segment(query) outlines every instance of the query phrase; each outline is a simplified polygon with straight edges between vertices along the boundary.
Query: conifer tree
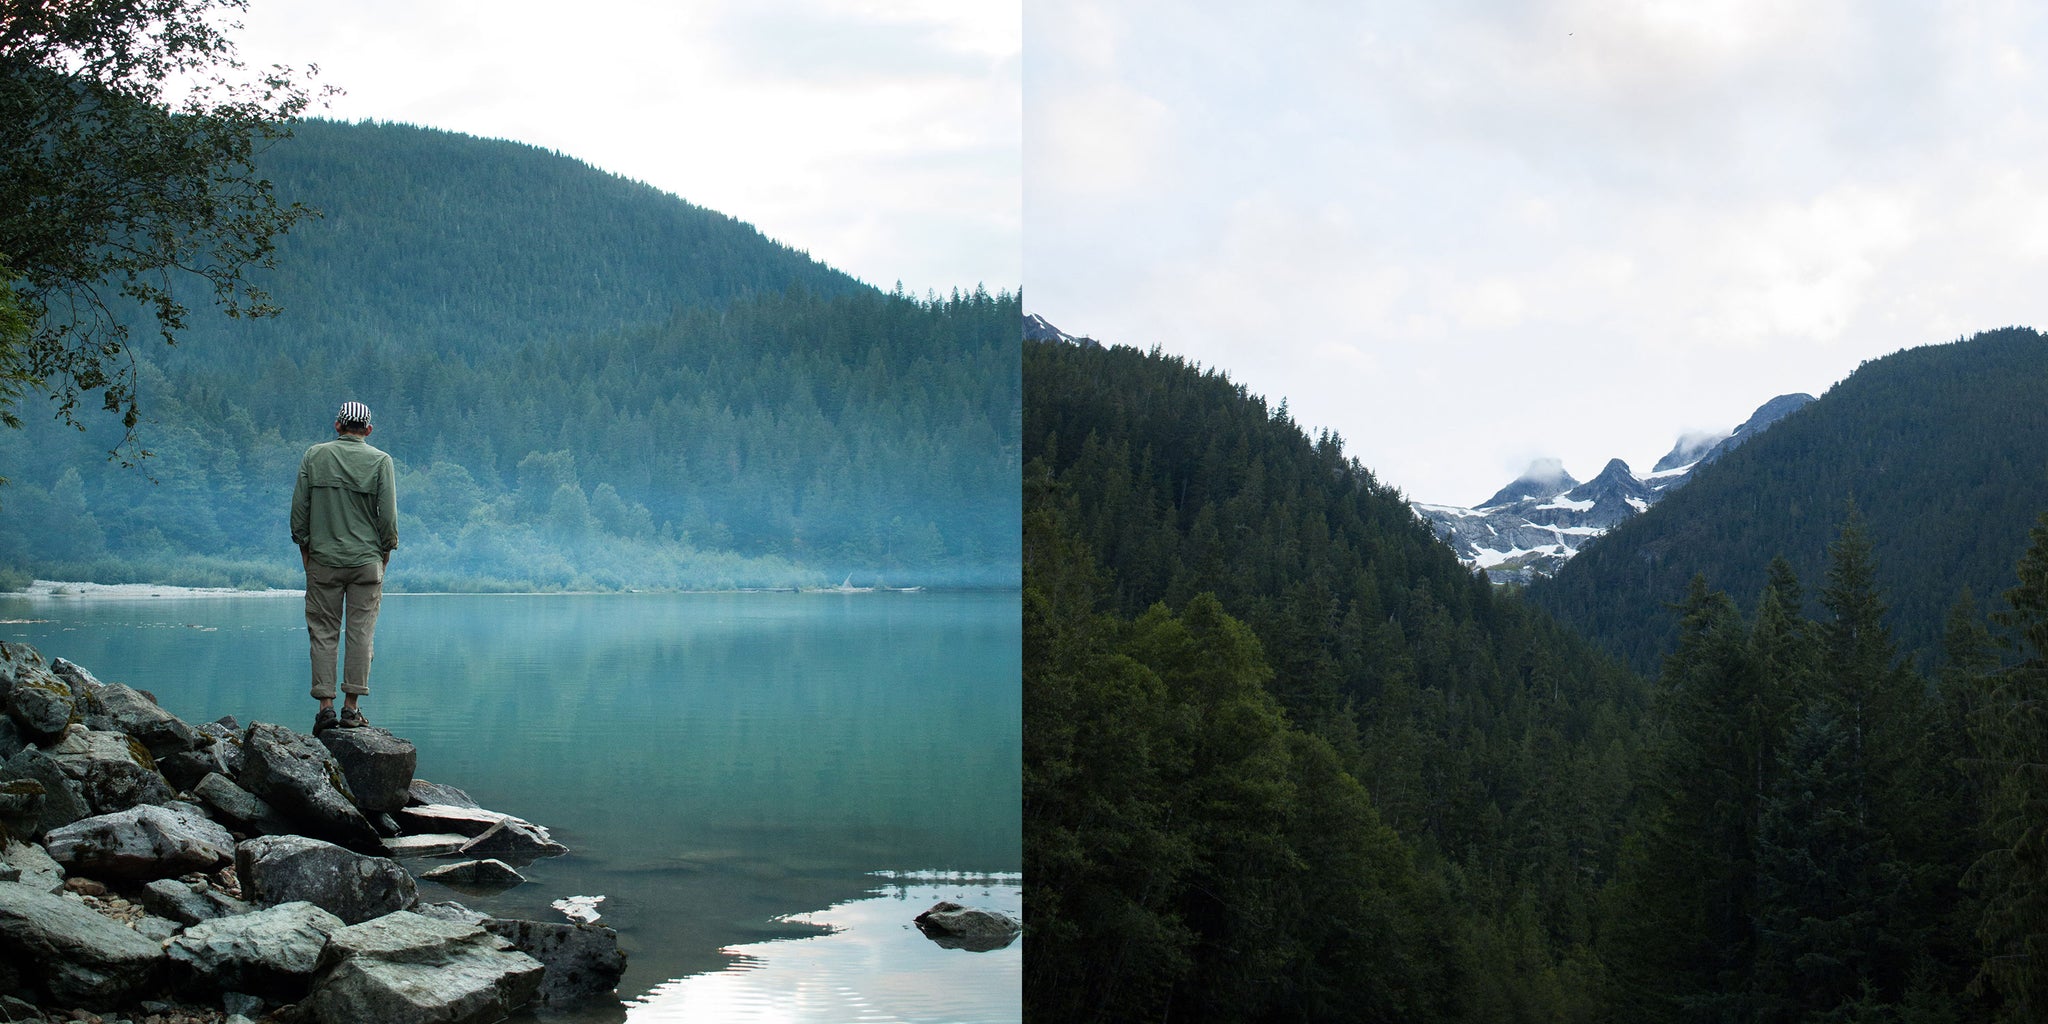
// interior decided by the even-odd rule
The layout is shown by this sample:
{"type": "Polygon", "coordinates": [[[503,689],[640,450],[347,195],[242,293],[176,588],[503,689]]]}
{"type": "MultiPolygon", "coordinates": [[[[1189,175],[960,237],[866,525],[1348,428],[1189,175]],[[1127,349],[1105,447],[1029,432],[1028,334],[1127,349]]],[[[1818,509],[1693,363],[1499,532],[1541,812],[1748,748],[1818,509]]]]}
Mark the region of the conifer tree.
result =
{"type": "Polygon", "coordinates": [[[2018,584],[2003,594],[2008,607],[1996,620],[2011,631],[2022,660],[1996,675],[1985,707],[1976,720],[1975,738],[1983,754],[1988,781],[1985,828],[1989,851],[1973,866],[1971,879],[1984,897],[1984,911],[1978,929],[1984,959],[1976,982],[2000,1001],[2000,1021],[2038,1021],[2048,1014],[2048,763],[2048,627],[2048,513],[2044,513],[2030,532],[2030,546],[2017,565],[2018,584]]]}

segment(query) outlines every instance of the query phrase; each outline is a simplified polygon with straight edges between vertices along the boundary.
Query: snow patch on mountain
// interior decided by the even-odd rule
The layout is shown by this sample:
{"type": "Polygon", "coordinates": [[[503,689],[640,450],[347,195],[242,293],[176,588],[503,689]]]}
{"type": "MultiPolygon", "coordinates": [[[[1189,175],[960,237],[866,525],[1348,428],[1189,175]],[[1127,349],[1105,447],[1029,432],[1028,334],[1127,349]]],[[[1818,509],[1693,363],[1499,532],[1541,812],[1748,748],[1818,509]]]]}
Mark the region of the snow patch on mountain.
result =
{"type": "Polygon", "coordinates": [[[1473,509],[1417,502],[1411,505],[1470,568],[1485,569],[1495,582],[1521,582],[1551,574],[1598,536],[1645,510],[1703,467],[1813,400],[1811,395],[1795,394],[1773,398],[1733,431],[1684,434],[1648,475],[1636,476],[1622,459],[1612,459],[1593,480],[1582,483],[1572,477],[1557,458],[1537,459],[1521,476],[1473,509]]]}

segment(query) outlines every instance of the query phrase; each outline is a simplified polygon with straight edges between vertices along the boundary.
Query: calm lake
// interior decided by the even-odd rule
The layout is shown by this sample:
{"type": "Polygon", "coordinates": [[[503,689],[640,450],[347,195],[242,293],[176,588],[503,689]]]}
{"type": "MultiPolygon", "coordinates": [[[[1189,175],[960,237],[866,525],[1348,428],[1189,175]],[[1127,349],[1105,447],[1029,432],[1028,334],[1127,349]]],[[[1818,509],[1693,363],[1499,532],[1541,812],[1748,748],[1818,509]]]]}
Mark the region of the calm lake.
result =
{"type": "MultiPolygon", "coordinates": [[[[378,627],[369,719],[419,746],[418,777],[462,787],[483,804],[546,825],[573,853],[521,868],[530,881],[498,896],[478,897],[422,882],[423,899],[454,899],[494,915],[560,920],[550,901],[572,895],[605,896],[599,908],[631,957],[618,1004],[546,1021],[709,1020],[968,1022],[1019,1021],[1022,941],[990,953],[940,949],[910,923],[939,898],[1021,914],[1019,595],[928,593],[459,596],[387,594],[378,627]]],[[[311,728],[302,606],[297,596],[0,599],[0,636],[79,663],[103,679],[152,691],[165,708],[195,724],[226,715],[311,728]]]]}

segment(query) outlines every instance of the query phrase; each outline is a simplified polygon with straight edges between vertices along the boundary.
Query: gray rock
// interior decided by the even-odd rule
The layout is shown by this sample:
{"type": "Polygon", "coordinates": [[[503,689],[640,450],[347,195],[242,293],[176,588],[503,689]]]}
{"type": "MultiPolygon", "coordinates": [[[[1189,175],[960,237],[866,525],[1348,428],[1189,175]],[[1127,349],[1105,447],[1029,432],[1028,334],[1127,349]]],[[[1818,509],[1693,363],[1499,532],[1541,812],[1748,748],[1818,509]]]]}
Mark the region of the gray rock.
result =
{"type": "Polygon", "coordinates": [[[340,918],[307,902],[290,902],[245,914],[193,924],[165,946],[168,957],[182,971],[186,988],[191,991],[256,993],[293,1002],[308,993],[331,936],[346,927],[340,918]]]}
{"type": "Polygon", "coordinates": [[[77,899],[68,899],[20,883],[0,882],[0,962],[14,965],[56,1005],[118,1005],[150,990],[157,983],[163,963],[163,952],[159,944],[90,909],[77,899]]]}
{"type": "Polygon", "coordinates": [[[96,693],[105,685],[86,669],[62,657],[58,657],[50,663],[50,671],[59,678],[65,681],[76,695],[88,697],[96,693]]]}
{"type": "MultiPolygon", "coordinates": [[[[0,1020],[12,1022],[39,1022],[44,1020],[41,1010],[32,1004],[11,995],[0,995],[0,1020]]],[[[0,977],[4,977],[4,973],[0,973],[0,977]]]]}
{"type": "Polygon", "coordinates": [[[41,782],[32,778],[0,778],[0,841],[15,835],[37,835],[49,789],[41,782]]]}
{"type": "Polygon", "coordinates": [[[37,747],[29,747],[13,755],[0,770],[0,775],[16,779],[32,779],[44,785],[44,795],[39,818],[30,830],[31,835],[39,836],[48,830],[79,820],[94,813],[87,800],[83,783],[66,772],[63,764],[49,753],[37,747]]]}
{"type": "Polygon", "coordinates": [[[136,879],[164,878],[192,871],[211,871],[227,863],[235,853],[234,839],[225,829],[198,812],[151,805],[144,805],[85,819],[49,832],[44,843],[51,857],[70,871],[100,877],[136,879]]]}
{"type": "Polygon", "coordinates": [[[458,852],[465,856],[506,858],[524,863],[540,858],[556,856],[567,852],[567,848],[551,839],[544,829],[514,818],[506,818],[463,845],[458,852]]]}
{"type": "Polygon", "coordinates": [[[422,873],[419,878],[432,880],[454,887],[487,891],[501,890],[519,885],[527,880],[518,871],[502,861],[494,859],[481,859],[448,864],[422,873]]]}
{"type": "Polygon", "coordinates": [[[40,654],[26,644],[0,642],[0,707],[19,729],[24,738],[37,743],[46,742],[59,736],[71,722],[75,711],[75,699],[68,684],[49,671],[40,654]]]}
{"type": "Polygon", "coordinates": [[[102,814],[146,803],[162,803],[174,798],[168,782],[155,770],[152,756],[140,743],[123,733],[91,729],[81,725],[72,725],[47,750],[68,776],[77,781],[92,814],[102,814]]]}
{"type": "Polygon", "coordinates": [[[559,1006],[610,995],[615,990],[628,962],[625,953],[619,949],[617,932],[608,927],[592,923],[541,922],[521,920],[494,920],[485,923],[484,928],[512,943],[513,947],[543,963],[546,970],[537,996],[543,1003],[559,1006]]]}
{"type": "Polygon", "coordinates": [[[479,927],[437,920],[410,913],[396,913],[335,932],[326,957],[332,966],[323,973],[305,1005],[319,1024],[476,1024],[496,1020],[533,998],[545,970],[538,960],[508,948],[506,943],[479,927]]]}
{"type": "Polygon", "coordinates": [[[380,838],[353,800],[339,765],[321,743],[280,726],[257,722],[250,725],[241,748],[244,761],[238,783],[303,828],[309,834],[362,852],[381,850],[380,838]]]}
{"type": "Polygon", "coordinates": [[[254,909],[249,904],[214,890],[203,882],[196,883],[166,878],[150,882],[138,893],[137,900],[148,912],[188,926],[215,919],[249,913],[254,909]]]}
{"type": "Polygon", "coordinates": [[[384,849],[388,855],[399,858],[426,858],[448,856],[456,853],[472,838],[457,834],[424,834],[395,836],[384,840],[384,849]]]}
{"type": "Polygon", "coordinates": [[[395,812],[400,825],[409,833],[451,833],[475,838],[510,816],[481,808],[438,804],[407,806],[395,812]]]}
{"type": "Polygon", "coordinates": [[[216,772],[209,772],[192,787],[193,794],[212,810],[216,818],[244,831],[257,834],[275,834],[289,831],[290,824],[263,800],[216,772]]]}
{"type": "Polygon", "coordinates": [[[0,712],[0,761],[6,760],[30,744],[10,717],[0,712]]]}
{"type": "Polygon", "coordinates": [[[55,892],[63,887],[66,875],[63,869],[40,845],[20,842],[0,843],[0,872],[15,875],[8,881],[17,881],[46,892],[55,892]]]}
{"type": "Polygon", "coordinates": [[[410,804],[440,805],[476,809],[482,806],[462,790],[456,787],[414,778],[409,787],[410,804]]]}
{"type": "Polygon", "coordinates": [[[245,897],[259,904],[270,905],[301,900],[315,904],[354,924],[409,907],[416,901],[417,885],[412,876],[394,860],[360,854],[310,837],[283,835],[252,838],[241,843],[236,852],[237,873],[245,897]]]}
{"type": "Polygon", "coordinates": [[[228,1015],[228,1020],[250,1020],[253,1015],[261,1013],[269,1005],[268,1001],[259,996],[235,992],[227,992],[222,995],[223,1008],[228,1015]]]}
{"type": "Polygon", "coordinates": [[[122,732],[141,742],[154,758],[193,750],[202,744],[201,733],[160,707],[149,695],[123,684],[104,684],[87,699],[88,706],[114,720],[122,732]]]}
{"type": "Polygon", "coordinates": [[[922,932],[941,946],[976,951],[988,951],[1008,946],[1021,931],[1021,926],[1015,919],[996,911],[968,907],[942,900],[913,920],[922,932]]]}
{"type": "Polygon", "coordinates": [[[380,728],[363,727],[327,729],[318,739],[339,763],[357,804],[366,813],[394,811],[406,805],[418,754],[415,745],[380,728]]]}
{"type": "Polygon", "coordinates": [[[168,919],[149,914],[144,914],[133,922],[132,926],[137,933],[160,944],[182,933],[184,925],[168,919]]]}
{"type": "Polygon", "coordinates": [[[482,926],[493,920],[489,916],[470,909],[456,901],[443,901],[432,903],[420,903],[413,908],[412,912],[433,919],[482,926]]]}
{"type": "Polygon", "coordinates": [[[232,723],[234,719],[230,717],[218,722],[208,723],[199,727],[203,745],[193,752],[208,758],[209,770],[216,771],[231,779],[239,777],[243,762],[243,740],[246,730],[222,723],[232,723]]]}

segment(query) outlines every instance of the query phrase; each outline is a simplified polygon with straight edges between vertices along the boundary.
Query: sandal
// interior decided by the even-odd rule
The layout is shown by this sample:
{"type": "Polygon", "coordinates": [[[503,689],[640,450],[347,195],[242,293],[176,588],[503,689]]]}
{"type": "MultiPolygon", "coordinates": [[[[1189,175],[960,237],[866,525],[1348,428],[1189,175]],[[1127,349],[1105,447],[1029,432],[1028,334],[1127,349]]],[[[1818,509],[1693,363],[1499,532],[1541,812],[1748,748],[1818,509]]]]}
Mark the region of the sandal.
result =
{"type": "Polygon", "coordinates": [[[316,737],[327,730],[336,727],[338,723],[337,715],[332,706],[318,710],[312,729],[312,735],[316,737]]]}
{"type": "Polygon", "coordinates": [[[343,728],[357,728],[369,726],[367,718],[362,714],[359,708],[343,707],[339,713],[338,725],[343,728]]]}

